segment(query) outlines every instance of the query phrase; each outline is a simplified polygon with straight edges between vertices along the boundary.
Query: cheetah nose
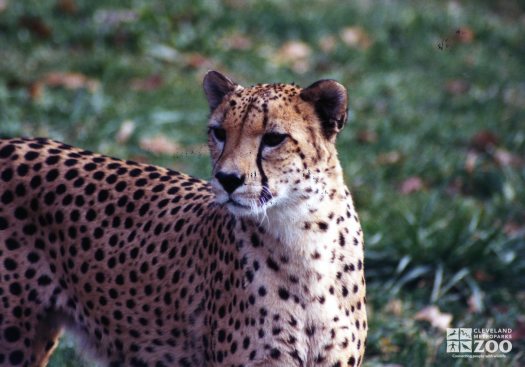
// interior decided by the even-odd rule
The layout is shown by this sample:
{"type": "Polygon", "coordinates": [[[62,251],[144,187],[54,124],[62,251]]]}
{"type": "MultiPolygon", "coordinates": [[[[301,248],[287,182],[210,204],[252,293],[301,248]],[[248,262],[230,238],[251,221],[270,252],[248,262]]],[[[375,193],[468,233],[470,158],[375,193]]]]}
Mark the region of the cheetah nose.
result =
{"type": "Polygon", "coordinates": [[[220,171],[215,175],[215,176],[219,182],[220,182],[224,189],[224,190],[230,194],[234,192],[237,188],[243,184],[245,180],[245,175],[240,176],[234,173],[227,173],[220,171]]]}

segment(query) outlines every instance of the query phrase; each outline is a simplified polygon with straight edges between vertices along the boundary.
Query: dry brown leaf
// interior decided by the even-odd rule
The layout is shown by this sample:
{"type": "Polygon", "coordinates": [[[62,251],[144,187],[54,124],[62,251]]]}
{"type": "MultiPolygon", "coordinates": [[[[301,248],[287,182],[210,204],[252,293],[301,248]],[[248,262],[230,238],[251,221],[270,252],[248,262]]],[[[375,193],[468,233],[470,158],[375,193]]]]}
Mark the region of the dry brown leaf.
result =
{"type": "Polygon", "coordinates": [[[370,47],[372,43],[371,39],[367,33],[362,27],[356,26],[346,27],[341,30],[339,34],[341,39],[348,47],[362,49],[366,49],[370,47]]]}
{"type": "Polygon", "coordinates": [[[464,26],[459,28],[458,28],[455,33],[454,37],[457,42],[464,43],[471,43],[474,39],[474,33],[472,29],[468,27],[464,26]]]}
{"type": "Polygon", "coordinates": [[[472,296],[471,296],[467,299],[468,309],[470,313],[480,313],[482,310],[482,304],[480,304],[478,299],[476,297],[472,296]]]}
{"type": "Polygon", "coordinates": [[[517,167],[522,166],[524,163],[524,159],[504,149],[497,148],[494,152],[493,157],[497,164],[501,166],[508,167],[508,166],[517,167]]]}
{"type": "Polygon", "coordinates": [[[379,155],[377,159],[377,163],[381,165],[390,165],[399,163],[402,159],[402,156],[400,152],[396,151],[393,151],[385,153],[379,155]]]}
{"type": "Polygon", "coordinates": [[[423,180],[419,177],[415,176],[412,176],[403,181],[400,186],[399,190],[401,194],[407,195],[416,192],[420,191],[424,188],[424,184],[423,180]]]}
{"type": "Polygon", "coordinates": [[[136,91],[152,91],[158,89],[162,86],[164,82],[162,76],[158,74],[154,74],[144,78],[139,78],[131,80],[131,88],[136,91]]]}
{"type": "Polygon", "coordinates": [[[525,222],[520,223],[516,221],[512,221],[505,224],[503,228],[503,231],[507,236],[512,237],[525,236],[525,222]]]}
{"type": "Polygon", "coordinates": [[[399,352],[399,346],[395,345],[390,338],[384,337],[379,340],[379,346],[382,354],[386,355],[391,354],[393,354],[399,352]]]}
{"type": "Polygon", "coordinates": [[[468,151],[467,153],[464,167],[466,172],[470,174],[473,173],[476,166],[476,164],[479,158],[479,154],[474,151],[468,151]]]}
{"type": "Polygon", "coordinates": [[[301,41],[291,41],[284,43],[274,56],[274,60],[277,64],[290,66],[294,72],[299,73],[304,73],[308,71],[310,67],[309,58],[311,55],[312,51],[309,45],[301,41]]]}
{"type": "Polygon", "coordinates": [[[491,150],[495,146],[499,144],[499,137],[491,131],[486,130],[482,130],[474,135],[471,139],[470,144],[471,147],[481,152],[486,152],[491,150]]]}
{"type": "Polygon", "coordinates": [[[55,87],[63,87],[67,89],[73,89],[86,88],[91,91],[95,91],[99,87],[99,83],[97,80],[89,78],[81,73],[69,72],[52,72],[43,76],[38,82],[42,83],[46,86],[55,87]]]}
{"type": "Polygon", "coordinates": [[[130,120],[127,120],[123,121],[116,135],[116,139],[119,144],[123,144],[127,142],[132,135],[135,129],[135,125],[134,121],[130,120]]]}
{"type": "Polygon", "coordinates": [[[252,40],[247,36],[243,34],[239,33],[232,33],[222,38],[221,43],[224,49],[231,50],[249,50],[252,46],[252,40]]]}
{"type": "Polygon", "coordinates": [[[22,27],[28,29],[32,33],[42,38],[49,38],[52,33],[52,29],[44,22],[42,18],[35,16],[23,16],[19,18],[19,25],[22,27]]]}
{"type": "Polygon", "coordinates": [[[78,9],[78,7],[75,1],[76,0],[59,0],[57,3],[57,9],[62,12],[65,13],[69,14],[73,14],[77,13],[78,9]]]}
{"type": "Polygon", "coordinates": [[[482,282],[490,281],[493,280],[493,277],[484,271],[478,270],[474,272],[474,277],[477,281],[482,282]]]}
{"type": "Polygon", "coordinates": [[[372,130],[359,130],[357,134],[357,140],[361,143],[366,143],[368,144],[377,142],[378,137],[376,132],[372,130]]]}
{"type": "Polygon", "coordinates": [[[213,68],[213,64],[212,60],[199,53],[190,53],[184,55],[185,64],[189,67],[193,69],[205,68],[206,69],[211,69],[213,68]]]}
{"type": "Polygon", "coordinates": [[[0,13],[6,10],[9,3],[8,4],[8,0],[0,0],[0,13]]]}
{"type": "Polygon", "coordinates": [[[455,79],[451,80],[448,80],[445,85],[445,90],[449,93],[453,95],[458,95],[465,94],[470,88],[470,84],[468,81],[461,79],[455,79]]]}
{"type": "Polygon", "coordinates": [[[337,43],[336,37],[332,35],[325,35],[319,39],[318,43],[321,50],[326,53],[332,52],[336,47],[337,43]]]}
{"type": "Polygon", "coordinates": [[[449,328],[452,321],[452,315],[447,313],[442,313],[437,306],[427,306],[421,310],[416,314],[414,318],[415,320],[426,321],[430,323],[434,327],[441,330],[446,331],[447,328],[449,328]]]}
{"type": "Polygon", "coordinates": [[[385,307],[385,311],[392,314],[396,316],[401,316],[403,308],[403,304],[401,300],[397,299],[391,299],[387,304],[385,307]]]}
{"type": "Polygon", "coordinates": [[[34,82],[29,85],[27,90],[31,100],[36,101],[41,99],[43,95],[43,92],[44,88],[43,84],[38,82],[34,82]]]}
{"type": "Polygon", "coordinates": [[[144,150],[156,154],[174,155],[181,152],[181,147],[175,142],[162,135],[158,135],[151,137],[145,137],[140,139],[139,146],[144,150]]]}

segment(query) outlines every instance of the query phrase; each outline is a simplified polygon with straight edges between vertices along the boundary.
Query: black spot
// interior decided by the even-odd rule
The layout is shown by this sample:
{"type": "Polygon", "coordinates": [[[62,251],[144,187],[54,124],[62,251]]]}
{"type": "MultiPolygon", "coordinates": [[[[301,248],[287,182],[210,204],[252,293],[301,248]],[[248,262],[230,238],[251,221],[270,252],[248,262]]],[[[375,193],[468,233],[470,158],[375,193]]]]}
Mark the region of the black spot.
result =
{"type": "Polygon", "coordinates": [[[8,250],[13,251],[14,251],[20,248],[20,246],[19,242],[14,239],[10,238],[9,237],[6,241],[6,246],[8,250]]]}
{"type": "Polygon", "coordinates": [[[179,219],[176,223],[174,228],[176,232],[180,231],[180,230],[184,224],[185,220],[181,218],[182,219],[179,219]]]}
{"type": "Polygon", "coordinates": [[[23,177],[24,176],[28,173],[29,169],[29,166],[26,164],[20,164],[17,168],[17,172],[19,176],[23,177]]]}
{"type": "Polygon", "coordinates": [[[9,224],[7,220],[7,219],[3,218],[5,217],[0,217],[0,230],[4,230],[8,228],[9,224]]]}
{"type": "Polygon", "coordinates": [[[99,203],[102,203],[108,199],[109,195],[109,194],[108,190],[100,190],[98,194],[97,199],[99,203]]]}
{"type": "Polygon", "coordinates": [[[48,182],[51,182],[55,180],[59,175],[59,171],[57,169],[53,169],[47,172],[46,177],[45,177],[48,182]]]}
{"type": "Polygon", "coordinates": [[[42,181],[41,177],[38,175],[32,178],[30,182],[30,186],[32,189],[36,189],[37,188],[41,185],[42,181]]]}
{"type": "Polygon", "coordinates": [[[22,363],[24,357],[23,352],[19,350],[15,350],[9,354],[9,360],[12,366],[13,365],[18,365],[22,363]]]}
{"type": "Polygon", "coordinates": [[[22,293],[22,289],[21,285],[17,282],[13,282],[15,283],[11,283],[9,287],[9,290],[11,294],[17,296],[21,294],[22,293]]]}
{"type": "Polygon", "coordinates": [[[14,196],[11,191],[7,190],[2,194],[1,199],[2,203],[6,205],[12,202],[14,198],[14,196]]]}
{"type": "Polygon", "coordinates": [[[278,290],[278,294],[281,299],[284,300],[288,300],[290,296],[289,292],[285,289],[282,287],[281,286],[278,290]]]}
{"type": "Polygon", "coordinates": [[[27,235],[34,235],[37,231],[37,227],[32,223],[25,225],[22,229],[23,233],[27,235]]]}
{"type": "Polygon", "coordinates": [[[30,252],[27,257],[28,261],[31,263],[36,263],[40,260],[40,256],[35,252],[30,252]]]}
{"type": "Polygon", "coordinates": [[[11,271],[15,270],[17,267],[17,262],[14,260],[10,258],[6,258],[4,261],[4,266],[6,270],[11,271]]]}
{"type": "Polygon", "coordinates": [[[42,275],[37,279],[38,285],[45,286],[51,284],[51,279],[50,277],[46,275],[42,275]]]}
{"type": "Polygon", "coordinates": [[[10,144],[5,146],[0,149],[0,158],[6,158],[10,156],[14,151],[15,150],[15,146],[10,144]]]}
{"type": "Polygon", "coordinates": [[[320,230],[325,231],[328,229],[328,224],[325,222],[319,222],[317,223],[320,230]]]}
{"type": "Polygon", "coordinates": [[[35,151],[28,151],[24,156],[25,159],[29,161],[31,161],[35,159],[39,156],[39,153],[35,151]]]}
{"type": "Polygon", "coordinates": [[[3,181],[8,182],[12,179],[13,175],[13,170],[11,168],[7,168],[2,172],[1,177],[3,181]]]}
{"type": "Polygon", "coordinates": [[[275,271],[279,271],[279,266],[275,260],[271,257],[268,257],[266,262],[268,267],[273,270],[275,271]]]}
{"type": "Polygon", "coordinates": [[[10,326],[4,330],[4,339],[8,341],[10,343],[16,343],[20,338],[20,329],[14,326],[10,326]]]}
{"type": "Polygon", "coordinates": [[[274,359],[279,359],[281,354],[281,353],[277,348],[273,348],[270,353],[270,356],[274,359]]]}
{"type": "Polygon", "coordinates": [[[57,163],[60,159],[60,156],[56,155],[53,155],[46,158],[45,163],[48,165],[53,165],[57,163]]]}

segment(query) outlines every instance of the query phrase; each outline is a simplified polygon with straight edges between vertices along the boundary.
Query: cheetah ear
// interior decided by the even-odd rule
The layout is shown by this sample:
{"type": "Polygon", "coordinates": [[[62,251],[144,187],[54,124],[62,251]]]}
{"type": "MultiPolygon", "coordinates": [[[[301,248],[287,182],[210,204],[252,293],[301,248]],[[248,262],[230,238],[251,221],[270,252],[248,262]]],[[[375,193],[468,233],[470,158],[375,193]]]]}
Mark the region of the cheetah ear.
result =
{"type": "Polygon", "coordinates": [[[345,87],[339,83],[333,80],[321,80],[314,83],[301,91],[300,96],[303,100],[313,104],[316,112],[321,121],[323,133],[327,139],[333,138],[345,125],[347,118],[347,110],[348,96],[345,87]]]}
{"type": "Polygon", "coordinates": [[[203,86],[205,94],[207,98],[210,109],[213,112],[221,103],[226,95],[236,89],[238,85],[220,73],[212,70],[213,71],[208,71],[204,78],[203,82],[203,86]]]}

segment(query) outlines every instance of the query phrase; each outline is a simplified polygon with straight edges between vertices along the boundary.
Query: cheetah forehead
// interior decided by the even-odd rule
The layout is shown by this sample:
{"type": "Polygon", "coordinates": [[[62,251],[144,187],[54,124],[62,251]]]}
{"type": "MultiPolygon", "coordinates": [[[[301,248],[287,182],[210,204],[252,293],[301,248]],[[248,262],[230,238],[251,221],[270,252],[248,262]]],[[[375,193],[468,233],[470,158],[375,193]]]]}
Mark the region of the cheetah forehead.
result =
{"type": "Polygon", "coordinates": [[[274,83],[276,84],[259,84],[244,88],[240,87],[225,96],[224,100],[220,107],[212,115],[210,122],[211,125],[223,125],[223,127],[238,129],[242,126],[248,128],[243,133],[251,133],[250,128],[257,128],[257,130],[269,130],[283,124],[288,128],[299,128],[299,121],[311,120],[308,116],[313,118],[316,111],[299,97],[303,89],[299,86],[294,84],[274,83]],[[294,125],[290,125],[293,121],[294,125]]]}

